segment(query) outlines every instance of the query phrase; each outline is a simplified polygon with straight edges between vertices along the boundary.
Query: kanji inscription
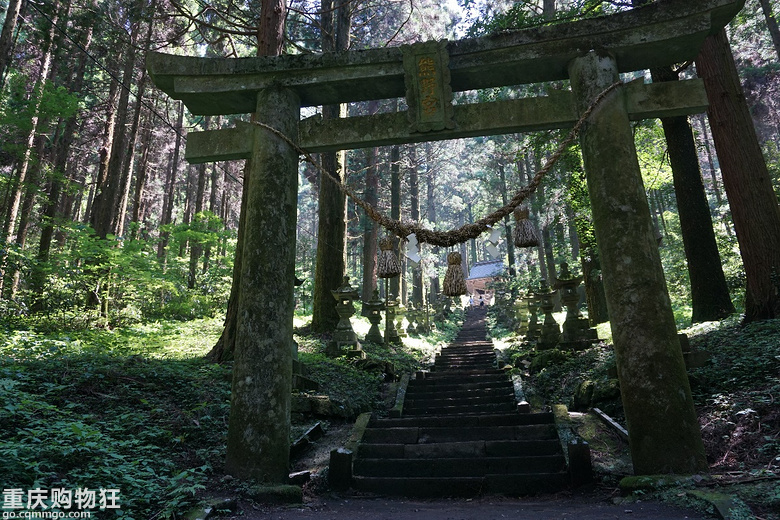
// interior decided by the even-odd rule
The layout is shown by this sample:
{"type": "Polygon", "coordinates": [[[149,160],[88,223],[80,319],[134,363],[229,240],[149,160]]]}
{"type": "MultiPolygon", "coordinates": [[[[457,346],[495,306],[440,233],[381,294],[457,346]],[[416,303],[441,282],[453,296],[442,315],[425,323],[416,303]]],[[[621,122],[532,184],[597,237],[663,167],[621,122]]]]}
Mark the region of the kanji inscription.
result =
{"type": "Polygon", "coordinates": [[[446,48],[446,43],[428,42],[421,44],[416,44],[404,48],[404,65],[406,73],[407,101],[409,108],[410,121],[413,131],[422,132],[441,130],[447,128],[454,128],[453,111],[451,103],[452,93],[449,83],[450,76],[448,66],[449,57],[446,48]]]}

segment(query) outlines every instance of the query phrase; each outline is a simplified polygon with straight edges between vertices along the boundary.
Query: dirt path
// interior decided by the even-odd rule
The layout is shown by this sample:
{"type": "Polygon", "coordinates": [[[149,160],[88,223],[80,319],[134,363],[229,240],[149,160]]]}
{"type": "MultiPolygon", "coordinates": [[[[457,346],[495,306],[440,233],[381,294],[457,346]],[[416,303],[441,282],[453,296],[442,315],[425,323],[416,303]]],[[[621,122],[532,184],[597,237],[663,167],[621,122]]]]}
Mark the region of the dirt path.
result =
{"type": "Polygon", "coordinates": [[[522,520],[610,520],[614,519],[637,520],[679,520],[690,519],[701,520],[714,518],[694,511],[677,508],[654,502],[616,505],[606,502],[595,502],[589,497],[559,497],[554,496],[545,498],[513,499],[501,497],[484,497],[479,499],[419,500],[381,498],[332,497],[319,499],[303,506],[266,508],[243,504],[243,514],[233,518],[249,520],[417,520],[495,520],[503,519],[522,520]]]}

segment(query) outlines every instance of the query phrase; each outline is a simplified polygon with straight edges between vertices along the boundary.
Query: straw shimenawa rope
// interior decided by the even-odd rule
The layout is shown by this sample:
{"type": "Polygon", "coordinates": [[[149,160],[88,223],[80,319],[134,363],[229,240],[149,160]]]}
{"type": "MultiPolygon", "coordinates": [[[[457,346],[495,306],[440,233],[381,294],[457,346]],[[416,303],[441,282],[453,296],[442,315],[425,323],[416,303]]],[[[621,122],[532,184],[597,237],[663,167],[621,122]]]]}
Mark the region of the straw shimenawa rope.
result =
{"type": "Polygon", "coordinates": [[[565,139],[561,142],[553,155],[549,157],[544,165],[527,185],[521,188],[506,205],[473,223],[465,224],[459,228],[447,231],[434,231],[413,223],[394,220],[381,213],[370,204],[363,200],[350,188],[327,173],[320,164],[316,162],[310,153],[299,146],[280,131],[264,123],[254,121],[255,125],[262,127],[276,135],[295,149],[322,174],[321,178],[326,178],[335,183],[341,191],[363,209],[370,218],[403,239],[414,233],[419,243],[427,243],[438,246],[449,247],[477,237],[508,215],[536,190],[545,175],[550,171],[569,145],[574,141],[586,120],[592,112],[604,99],[611,92],[624,83],[617,81],[600,93],[583,113],[565,139]]]}

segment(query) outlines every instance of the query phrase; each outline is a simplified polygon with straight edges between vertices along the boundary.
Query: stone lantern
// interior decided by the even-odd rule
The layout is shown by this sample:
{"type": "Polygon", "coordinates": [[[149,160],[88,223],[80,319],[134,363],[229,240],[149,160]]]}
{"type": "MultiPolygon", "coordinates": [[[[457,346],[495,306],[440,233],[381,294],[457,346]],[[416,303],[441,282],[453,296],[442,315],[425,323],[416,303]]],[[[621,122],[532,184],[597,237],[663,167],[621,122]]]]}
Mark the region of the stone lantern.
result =
{"type": "Polygon", "coordinates": [[[337,302],[336,309],[340,319],[337,325],[332,339],[327,348],[328,355],[334,357],[341,355],[343,347],[351,347],[344,353],[349,357],[365,357],[365,354],[351,325],[350,318],[355,312],[353,301],[360,298],[358,294],[349,283],[349,277],[345,275],[342,287],[330,292],[337,302]]]}
{"type": "Polygon", "coordinates": [[[379,298],[379,292],[377,288],[373,292],[372,299],[363,304],[364,311],[371,325],[371,327],[364,341],[376,343],[383,343],[384,340],[379,328],[379,324],[382,320],[381,311],[385,309],[385,302],[379,298]]]}
{"type": "Polygon", "coordinates": [[[512,308],[513,318],[515,322],[514,330],[521,335],[525,335],[528,330],[528,324],[526,318],[528,312],[527,301],[523,295],[521,295],[513,299],[512,308]]]}
{"type": "Polygon", "coordinates": [[[395,322],[395,328],[396,334],[399,339],[399,344],[402,340],[402,338],[409,337],[403,325],[404,319],[407,318],[407,307],[402,304],[400,297],[397,297],[395,301],[395,312],[394,316],[395,322]]]}
{"type": "Polygon", "coordinates": [[[561,336],[561,330],[552,313],[554,306],[553,297],[556,291],[549,287],[545,279],[541,279],[538,291],[535,293],[540,301],[539,305],[544,315],[544,321],[542,325],[541,332],[537,347],[541,349],[551,349],[559,344],[561,336]]]}
{"type": "Polygon", "coordinates": [[[413,335],[418,333],[418,312],[416,304],[411,302],[407,305],[405,314],[408,325],[405,330],[407,335],[413,335]]]}
{"type": "Polygon", "coordinates": [[[395,323],[396,314],[400,305],[400,298],[392,299],[388,296],[385,306],[386,311],[385,322],[385,335],[384,340],[385,344],[389,344],[402,345],[402,341],[396,328],[395,323]]]}
{"type": "Polygon", "coordinates": [[[568,264],[564,262],[561,265],[561,272],[555,285],[560,292],[561,296],[561,300],[567,310],[565,321],[563,327],[562,342],[574,348],[585,347],[591,343],[598,341],[597,333],[595,329],[590,328],[588,320],[581,313],[578,308],[579,298],[578,288],[583,279],[582,275],[575,275],[570,272],[568,264]]]}
{"type": "Polygon", "coordinates": [[[528,321],[526,337],[526,341],[529,342],[533,341],[539,338],[540,333],[540,329],[538,321],[538,315],[540,300],[530,285],[528,291],[524,299],[527,303],[528,311],[528,321]]]}

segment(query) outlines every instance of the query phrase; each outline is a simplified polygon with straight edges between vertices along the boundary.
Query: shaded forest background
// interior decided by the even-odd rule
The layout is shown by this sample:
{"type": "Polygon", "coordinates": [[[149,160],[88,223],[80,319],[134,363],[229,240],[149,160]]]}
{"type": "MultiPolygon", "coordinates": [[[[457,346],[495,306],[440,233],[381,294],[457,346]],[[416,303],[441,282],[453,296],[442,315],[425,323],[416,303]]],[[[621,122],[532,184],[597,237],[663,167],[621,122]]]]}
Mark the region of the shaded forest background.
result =
{"type": "MultiPolygon", "coordinates": [[[[397,45],[435,38],[461,38],[609,13],[630,8],[632,2],[587,0],[502,2],[383,0],[264,2],[266,7],[286,7],[283,31],[262,26],[261,1],[201,0],[0,0],[0,403],[0,477],[9,487],[106,486],[122,488],[122,518],[171,517],[191,505],[200,491],[245,486],[224,476],[226,422],[230,395],[231,363],[210,363],[229,357],[229,328],[221,325],[229,309],[241,211],[243,165],[239,161],[190,166],[183,160],[188,131],[233,126],[239,117],[195,117],[152,86],[143,66],[147,50],[197,56],[247,56],[397,45]]],[[[712,229],[727,299],[737,307],[732,319],[692,327],[694,347],[712,351],[713,363],[690,374],[712,471],[740,471],[758,477],[777,471],[777,319],[738,326],[748,280],[732,211],[743,200],[729,202],[710,123],[704,114],[689,118],[705,203],[705,226],[712,229]]],[[[471,222],[500,206],[545,163],[562,136],[556,131],[352,151],[321,159],[325,167],[385,213],[441,230],[471,222]]],[[[384,375],[324,355],[323,333],[334,323],[330,293],[316,288],[316,279],[340,283],[343,269],[366,300],[376,281],[376,244],[381,233],[351,201],[344,201],[310,164],[300,163],[298,201],[296,342],[310,375],[341,410],[327,420],[348,420],[360,411],[381,409],[384,375]]],[[[543,277],[553,281],[563,261],[585,275],[594,295],[601,277],[579,150],[569,149],[530,201],[530,218],[542,241],[533,250],[512,247],[512,220],[501,227],[500,257],[510,268],[501,290],[523,291],[543,277]]],[[[727,32],[776,203],[780,179],[780,35],[777,6],[769,0],[750,0],[727,32]]],[[[635,140],[678,328],[723,316],[723,306],[708,316],[695,315],[697,300],[682,230],[687,197],[678,198],[664,124],[653,120],[634,123],[635,140]]],[[[607,381],[614,354],[603,344],[527,377],[542,406],[569,400],[582,380],[607,381]]],[[[364,343],[370,361],[401,373],[416,370],[455,334],[456,320],[449,319],[432,334],[406,338],[404,350],[364,343]]],[[[407,303],[436,302],[448,251],[424,246],[420,265],[409,264],[393,292],[407,303]]],[[[567,83],[458,93],[456,103],[542,95],[567,83]]],[[[485,235],[458,246],[467,268],[490,258],[485,235]]],[[[353,115],[395,110],[398,99],[342,107],[353,115]]],[[[773,481],[756,493],[775,512],[780,499],[773,481]]],[[[602,299],[591,297],[587,308],[592,321],[606,321],[602,299]]],[[[695,78],[697,63],[677,65],[680,78],[695,78]]],[[[780,279],[775,271],[766,284],[780,301],[780,279]]],[[[342,109],[317,108],[302,113],[336,117],[342,109]]],[[[747,223],[758,229],[773,219],[758,213],[747,223]]],[[[517,342],[505,350],[521,361],[527,358],[517,342]]],[[[647,72],[645,81],[667,79],[663,71],[647,72]]],[[[709,277],[697,289],[717,283],[709,277]]],[[[509,332],[498,322],[494,333],[509,332]]]]}
{"type": "MultiPolygon", "coordinates": [[[[10,316],[55,317],[60,325],[119,324],[167,318],[188,319],[224,314],[230,290],[240,210],[243,170],[239,161],[190,166],[183,160],[187,131],[232,126],[236,117],[195,117],[152,86],[144,69],[145,53],[151,50],[198,56],[249,56],[257,54],[261,2],[47,0],[43,2],[10,0],[6,5],[0,51],[0,209],[4,221],[0,236],[0,313],[10,316]]],[[[399,217],[446,230],[476,219],[500,205],[533,175],[550,155],[560,135],[554,131],[351,151],[346,154],[345,182],[390,215],[394,179],[399,217]]],[[[439,4],[424,0],[408,2],[355,1],[331,7],[340,14],[323,28],[323,5],[296,1],[288,6],[282,52],[290,53],[403,44],[435,38],[457,38],[613,12],[630,7],[620,2],[528,2],[485,5],[469,2],[439,4]]],[[[564,260],[598,280],[598,266],[588,264],[597,256],[580,158],[575,147],[557,166],[531,201],[531,217],[542,239],[539,248],[516,250],[509,239],[513,223],[507,220],[499,250],[519,289],[542,278],[552,279],[564,260]]],[[[780,183],[780,37],[770,1],[750,0],[728,31],[743,87],[775,191],[780,183]]],[[[349,201],[345,208],[345,237],[323,236],[319,230],[321,182],[316,168],[301,163],[296,268],[303,285],[297,292],[301,312],[311,312],[318,250],[345,261],[345,271],[367,297],[376,283],[376,227],[349,201]]],[[[691,320],[691,290],[667,146],[659,120],[635,123],[636,144],[678,322],[683,325],[691,320]]],[[[743,311],[745,276],[708,119],[701,115],[690,118],[710,213],[728,289],[736,307],[743,311]]],[[[424,247],[420,266],[407,265],[400,292],[403,299],[436,301],[448,251],[424,247]]],[[[563,83],[460,93],[455,103],[544,94],[547,89],[568,87],[563,83]]],[[[460,245],[467,267],[491,258],[484,237],[460,245]]],[[[395,100],[347,106],[350,115],[395,109],[395,100]]],[[[694,77],[695,66],[683,64],[680,77],[694,77]]]]}

